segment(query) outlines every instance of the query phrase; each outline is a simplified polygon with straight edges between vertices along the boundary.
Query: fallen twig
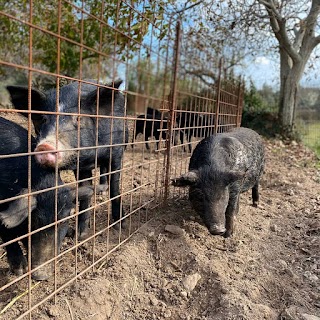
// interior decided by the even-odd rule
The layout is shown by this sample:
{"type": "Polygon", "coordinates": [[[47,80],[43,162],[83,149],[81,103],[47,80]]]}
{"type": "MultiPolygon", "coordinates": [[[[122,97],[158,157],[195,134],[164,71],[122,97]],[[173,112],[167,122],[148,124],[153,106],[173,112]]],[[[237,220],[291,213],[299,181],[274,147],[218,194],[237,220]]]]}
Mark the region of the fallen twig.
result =
{"type": "Polygon", "coordinates": [[[66,302],[68,307],[71,319],[72,320],[74,320],[74,318],[72,310],[68,300],[66,298],[65,300],[66,302]]]}
{"type": "Polygon", "coordinates": [[[0,260],[1,259],[5,256],[6,256],[7,253],[5,252],[0,256],[0,260]]]}

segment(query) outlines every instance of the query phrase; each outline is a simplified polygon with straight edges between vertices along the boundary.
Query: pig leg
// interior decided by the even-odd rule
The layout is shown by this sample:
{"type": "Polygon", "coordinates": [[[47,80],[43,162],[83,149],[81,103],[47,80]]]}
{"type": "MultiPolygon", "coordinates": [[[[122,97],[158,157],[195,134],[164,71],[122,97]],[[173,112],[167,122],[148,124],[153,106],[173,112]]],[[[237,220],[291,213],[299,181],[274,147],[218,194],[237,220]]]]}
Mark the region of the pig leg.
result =
{"type": "Polygon", "coordinates": [[[160,132],[156,129],[155,133],[154,133],[156,141],[157,150],[159,150],[159,146],[160,140],[159,142],[160,138],[160,132]]]}
{"type": "Polygon", "coordinates": [[[183,145],[183,146],[183,151],[186,152],[186,146],[184,145],[183,144],[184,144],[184,131],[182,130],[180,130],[180,141],[181,145],[183,145]]]}
{"type": "MultiPolygon", "coordinates": [[[[102,193],[106,195],[106,191],[108,188],[109,176],[107,175],[105,175],[100,177],[100,184],[104,186],[102,193]]],[[[109,160],[106,165],[101,165],[100,168],[100,175],[105,174],[109,172],[109,160]]]]}
{"type": "MultiPolygon", "coordinates": [[[[119,170],[121,169],[122,154],[122,150],[118,153],[114,152],[111,162],[111,170],[112,172],[117,171],[117,172],[111,174],[110,181],[110,198],[112,198],[116,197],[116,198],[112,200],[112,217],[115,222],[119,220],[122,216],[121,211],[121,198],[119,197],[120,191],[119,187],[120,183],[120,174],[119,170]]],[[[124,222],[123,220],[121,224],[123,228],[124,226],[125,228],[124,222]]]]}
{"type": "MultiPolygon", "coordinates": [[[[88,234],[90,216],[91,214],[91,210],[87,211],[80,214],[78,220],[78,224],[79,240],[83,240],[87,238],[88,234]]],[[[79,211],[81,211],[87,209],[90,205],[91,198],[89,197],[84,199],[80,200],[79,211]]],[[[79,180],[80,180],[92,177],[92,175],[91,170],[87,170],[83,171],[79,170],[79,180]]],[[[91,181],[90,180],[88,181],[84,181],[79,183],[79,186],[91,185],[91,181]]]]}
{"type": "MultiPolygon", "coordinates": [[[[8,263],[9,261],[10,268],[14,274],[18,275],[18,276],[23,274],[26,271],[27,267],[27,262],[24,256],[23,255],[20,245],[16,242],[10,244],[6,246],[7,255],[8,263]]],[[[7,235],[2,232],[1,235],[3,242],[7,242],[14,239],[14,237],[7,235]]],[[[7,231],[7,229],[5,233],[9,232],[7,231]]]]}
{"type": "Polygon", "coordinates": [[[192,137],[192,135],[189,131],[187,139],[189,143],[188,144],[189,153],[193,152],[192,151],[192,147],[191,143],[192,137]]]}
{"type": "Polygon", "coordinates": [[[258,206],[259,198],[259,182],[258,182],[253,186],[252,190],[252,194],[253,206],[256,207],[258,206]]]}
{"type": "Polygon", "coordinates": [[[145,144],[148,151],[150,148],[148,144],[148,139],[149,137],[147,132],[145,130],[145,144]]]}
{"type": "Polygon", "coordinates": [[[239,209],[239,197],[238,195],[236,199],[229,200],[229,202],[228,206],[226,210],[226,231],[224,235],[225,238],[229,237],[233,234],[234,228],[234,218],[237,213],[238,213],[239,209]]]}

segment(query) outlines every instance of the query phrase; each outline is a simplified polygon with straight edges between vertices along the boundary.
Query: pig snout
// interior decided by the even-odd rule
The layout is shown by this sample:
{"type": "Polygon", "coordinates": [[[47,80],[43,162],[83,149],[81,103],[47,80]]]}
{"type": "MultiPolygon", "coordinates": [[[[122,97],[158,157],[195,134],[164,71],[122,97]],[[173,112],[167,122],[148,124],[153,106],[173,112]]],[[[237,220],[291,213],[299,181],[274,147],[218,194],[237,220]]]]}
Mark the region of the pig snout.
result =
{"type": "Polygon", "coordinates": [[[220,225],[214,224],[209,227],[209,232],[213,235],[223,235],[226,231],[226,229],[224,225],[220,225]]]}
{"type": "Polygon", "coordinates": [[[51,144],[47,143],[41,143],[36,147],[35,151],[38,152],[42,151],[46,151],[46,153],[38,154],[35,155],[36,161],[40,164],[44,166],[50,167],[54,167],[58,161],[61,156],[59,152],[55,151],[56,149],[51,144]],[[52,151],[53,152],[48,152],[48,151],[52,151]]]}

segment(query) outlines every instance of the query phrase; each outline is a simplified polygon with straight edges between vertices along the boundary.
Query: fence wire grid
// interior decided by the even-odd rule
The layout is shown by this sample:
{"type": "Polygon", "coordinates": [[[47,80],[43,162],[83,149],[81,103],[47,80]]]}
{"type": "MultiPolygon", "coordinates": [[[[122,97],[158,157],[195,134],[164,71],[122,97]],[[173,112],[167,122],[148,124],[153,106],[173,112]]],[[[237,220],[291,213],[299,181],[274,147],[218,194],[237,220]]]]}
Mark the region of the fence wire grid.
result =
{"type": "Polygon", "coordinates": [[[241,81],[228,81],[223,75],[223,60],[208,61],[204,53],[197,49],[188,48],[188,26],[179,22],[178,18],[154,1],[17,1],[1,3],[0,13],[2,24],[0,62],[1,92],[0,197],[0,316],[6,319],[32,319],[34,313],[47,303],[54,301],[60,292],[90,270],[106,268],[106,258],[126,242],[145,223],[154,217],[158,206],[165,206],[167,198],[186,195],[170,185],[170,179],[187,171],[189,159],[196,144],[204,137],[240,126],[243,103],[243,85],[241,81]],[[215,75],[215,81],[203,81],[200,75],[190,71],[193,65],[200,65],[215,75]],[[18,307],[14,304],[18,294],[19,300],[18,307]]]}

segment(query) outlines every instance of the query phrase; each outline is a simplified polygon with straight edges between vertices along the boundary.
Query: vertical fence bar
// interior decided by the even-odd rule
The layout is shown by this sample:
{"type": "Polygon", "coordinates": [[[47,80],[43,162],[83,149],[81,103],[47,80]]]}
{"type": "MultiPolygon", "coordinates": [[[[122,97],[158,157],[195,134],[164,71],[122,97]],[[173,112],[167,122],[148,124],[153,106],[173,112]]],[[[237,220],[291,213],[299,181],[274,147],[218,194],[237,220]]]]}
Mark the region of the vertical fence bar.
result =
{"type": "Polygon", "coordinates": [[[236,126],[239,127],[241,126],[242,111],[243,101],[243,85],[241,79],[239,82],[238,89],[237,106],[237,111],[236,126]]]}
{"type": "MultiPolygon", "coordinates": [[[[33,72],[29,69],[33,68],[33,29],[31,25],[29,28],[29,60],[28,81],[28,141],[29,145],[28,147],[28,151],[31,151],[31,134],[32,112],[31,97],[32,97],[31,93],[33,72]]],[[[31,241],[31,237],[30,233],[32,229],[31,220],[31,216],[32,215],[28,214],[28,251],[27,255],[28,259],[28,272],[29,270],[28,279],[28,309],[31,309],[32,305],[32,297],[31,290],[32,286],[31,273],[32,268],[31,241]]],[[[31,161],[31,156],[28,156],[28,193],[32,193],[31,186],[32,182],[31,161]]],[[[32,24],[33,20],[33,0],[30,0],[29,3],[30,7],[29,16],[29,23],[32,24]]],[[[29,195],[28,200],[28,210],[31,214],[31,198],[29,195]]],[[[28,316],[30,320],[32,319],[32,313],[30,312],[28,316]]]]}
{"type": "Polygon", "coordinates": [[[169,101],[169,109],[168,128],[168,132],[166,142],[166,163],[165,184],[164,201],[165,203],[168,197],[169,187],[169,181],[171,165],[171,144],[174,132],[173,133],[173,128],[175,121],[175,108],[177,89],[177,77],[179,60],[180,48],[181,40],[180,42],[181,28],[180,21],[178,21],[176,27],[175,49],[174,58],[174,66],[172,84],[170,92],[169,101]]]}
{"type": "Polygon", "coordinates": [[[215,119],[214,130],[215,134],[218,132],[219,116],[220,103],[221,87],[221,77],[223,60],[224,59],[220,58],[219,67],[218,82],[217,86],[216,101],[215,119]]]}

